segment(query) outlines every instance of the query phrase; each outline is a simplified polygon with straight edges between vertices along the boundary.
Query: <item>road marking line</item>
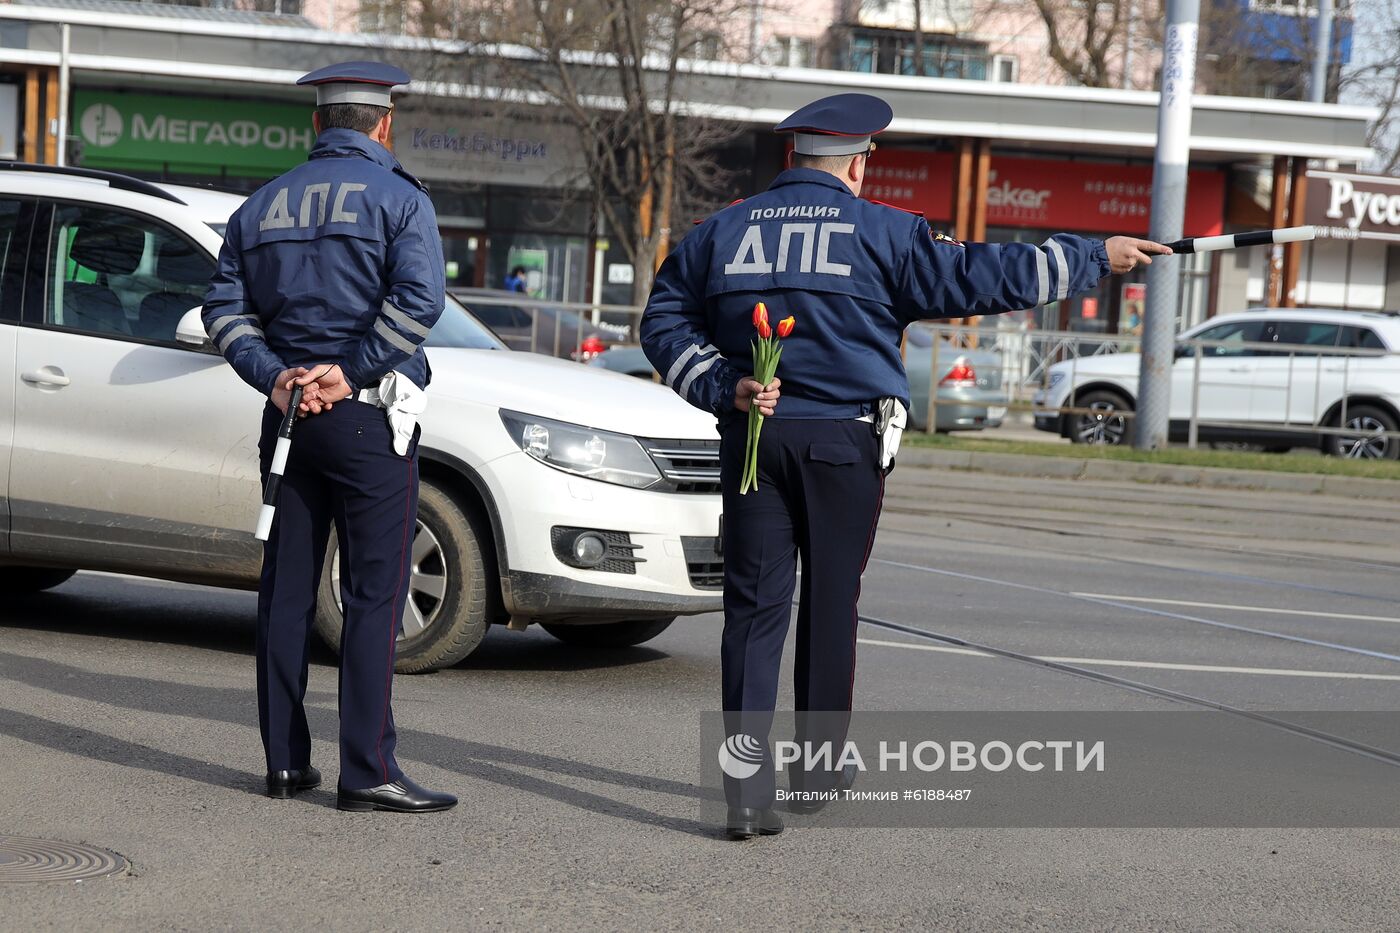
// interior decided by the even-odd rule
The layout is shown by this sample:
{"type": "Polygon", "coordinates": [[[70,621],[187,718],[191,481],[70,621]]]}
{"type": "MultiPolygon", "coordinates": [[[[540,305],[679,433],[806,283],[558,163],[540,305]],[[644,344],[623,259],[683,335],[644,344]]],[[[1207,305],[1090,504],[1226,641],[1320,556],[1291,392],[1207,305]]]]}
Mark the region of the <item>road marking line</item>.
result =
{"type": "Polygon", "coordinates": [[[1337,619],[1400,623],[1400,617],[1395,617],[1288,609],[1278,609],[1265,607],[1165,599],[1081,592],[1077,592],[1072,595],[1102,599],[1113,599],[1122,601],[1183,606],[1201,608],[1212,608],[1248,612],[1295,615],[1337,619]]]}
{"type": "MultiPolygon", "coordinates": [[[[1393,675],[1227,666],[1085,658],[1046,656],[1034,656],[1037,660],[1057,663],[1199,672],[1253,674],[1296,677],[1365,680],[1395,682],[1400,680],[1400,675],[1393,675]]],[[[917,644],[875,639],[857,638],[859,644],[989,658],[996,656],[974,649],[917,644]]]]}
{"type": "Polygon", "coordinates": [[[857,638],[858,643],[878,646],[903,648],[924,651],[990,658],[995,656],[979,650],[946,646],[941,646],[862,638],[857,638]]]}
{"type": "Polygon", "coordinates": [[[1031,584],[1022,583],[874,557],[870,562],[936,575],[1002,586],[1008,588],[1078,600],[1125,610],[1195,623],[1220,629],[1261,636],[1288,642],[1313,646],[1400,663],[1400,655],[1262,629],[1133,604],[1125,601],[1078,595],[1074,593],[1031,584]]]}

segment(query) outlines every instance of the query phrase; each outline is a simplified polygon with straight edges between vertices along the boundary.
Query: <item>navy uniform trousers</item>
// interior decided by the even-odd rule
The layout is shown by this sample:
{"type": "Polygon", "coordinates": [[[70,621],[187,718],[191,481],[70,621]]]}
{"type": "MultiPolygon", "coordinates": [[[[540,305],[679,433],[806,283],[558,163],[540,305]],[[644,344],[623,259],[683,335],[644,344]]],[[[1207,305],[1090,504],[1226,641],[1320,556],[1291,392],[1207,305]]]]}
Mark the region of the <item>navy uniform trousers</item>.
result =
{"type": "MultiPolygon", "coordinates": [[[[766,745],[776,700],[781,660],[789,625],[799,557],[801,577],[794,672],[795,706],[798,716],[798,741],[830,741],[843,742],[852,698],[858,601],[861,577],[872,547],[884,491],[884,476],[878,465],[879,444],[870,423],[856,420],[766,419],[759,443],[758,490],[738,494],[745,456],[746,416],[728,418],[722,432],[721,463],[724,517],[725,621],[722,639],[723,704],[727,734],[747,733],[766,745]],[[829,711],[829,715],[804,717],[804,712],[829,711]],[[803,722],[809,719],[817,725],[809,735],[803,722]]],[[[775,776],[770,762],[753,777],[740,782],[726,777],[726,794],[732,806],[768,807],[775,798],[775,776]]],[[[794,790],[823,790],[794,772],[794,790]]]]}
{"type": "MultiPolygon", "coordinates": [[[[403,776],[394,757],[396,733],[390,704],[396,642],[407,597],[417,508],[418,473],[416,437],[406,457],[395,454],[385,411],[374,406],[348,399],[296,423],[269,540],[265,544],[260,588],[256,650],[260,725],[269,771],[303,768],[310,763],[310,737],[303,701],[307,682],[309,645],[321,572],[332,521],[338,533],[344,618],[340,649],[340,787],[360,789],[391,782],[403,776]]],[[[262,476],[265,483],[282,415],[269,403],[263,417],[260,447],[262,476]]]]}

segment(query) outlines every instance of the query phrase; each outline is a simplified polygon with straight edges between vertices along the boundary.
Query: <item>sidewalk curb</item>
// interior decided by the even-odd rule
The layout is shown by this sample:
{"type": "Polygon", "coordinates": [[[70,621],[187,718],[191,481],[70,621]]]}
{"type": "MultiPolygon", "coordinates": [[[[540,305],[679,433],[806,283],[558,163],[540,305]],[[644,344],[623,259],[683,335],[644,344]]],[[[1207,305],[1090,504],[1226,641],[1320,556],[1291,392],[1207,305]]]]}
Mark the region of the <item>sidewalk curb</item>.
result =
{"type": "Polygon", "coordinates": [[[1099,481],[1128,481],[1225,489],[1267,490],[1299,494],[1325,494],[1345,497],[1400,501],[1400,481],[1302,473],[1292,473],[1076,458],[905,447],[899,454],[899,466],[922,468],[930,467],[1027,477],[1099,481]]]}

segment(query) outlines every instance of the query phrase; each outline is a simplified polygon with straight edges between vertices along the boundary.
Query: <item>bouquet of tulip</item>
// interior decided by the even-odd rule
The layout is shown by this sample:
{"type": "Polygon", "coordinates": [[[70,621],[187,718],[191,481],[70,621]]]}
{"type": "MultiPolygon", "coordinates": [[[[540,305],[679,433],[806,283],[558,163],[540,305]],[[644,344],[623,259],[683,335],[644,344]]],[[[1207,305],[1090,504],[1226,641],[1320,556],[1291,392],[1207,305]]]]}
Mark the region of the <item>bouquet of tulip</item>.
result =
{"type": "MultiPolygon", "coordinates": [[[[754,308],[753,319],[758,339],[752,342],[753,354],[753,377],[760,385],[767,386],[775,376],[782,350],[780,341],[791,333],[795,324],[795,319],[792,315],[778,322],[776,332],[769,322],[766,306],[760,301],[754,308]]],[[[757,490],[757,466],[758,444],[764,418],[756,404],[751,404],[748,413],[748,426],[744,474],[739,493],[746,494],[750,489],[757,490]]]]}

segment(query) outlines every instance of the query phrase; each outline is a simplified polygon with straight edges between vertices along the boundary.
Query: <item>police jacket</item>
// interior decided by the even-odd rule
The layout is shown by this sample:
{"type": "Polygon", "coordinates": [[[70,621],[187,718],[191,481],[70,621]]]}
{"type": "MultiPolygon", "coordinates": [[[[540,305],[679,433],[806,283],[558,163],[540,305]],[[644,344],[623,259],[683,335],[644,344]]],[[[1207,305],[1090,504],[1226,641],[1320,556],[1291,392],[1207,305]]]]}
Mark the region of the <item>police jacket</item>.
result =
{"type": "Polygon", "coordinates": [[[444,308],[444,261],[434,210],[422,184],[404,170],[388,150],[362,133],[332,128],[319,134],[308,161],[258,189],[230,218],[217,269],[204,299],[203,321],[210,338],[244,381],[268,395],[278,374],[287,367],[337,362],[354,389],[374,386],[388,371],[397,370],[425,389],[431,376],[421,345],[444,308]]]}
{"type": "Polygon", "coordinates": [[[777,376],[783,381],[778,418],[848,418],[868,413],[876,399],[895,396],[909,405],[909,389],[899,348],[906,325],[920,319],[962,317],[1035,307],[1089,289],[1110,271],[1103,242],[1060,234],[1041,244],[964,244],[934,239],[923,217],[855,197],[841,180],[821,170],[798,168],[783,172],[766,192],[728,207],[696,227],[667,258],[658,273],[640,328],[644,352],[669,385],[691,404],[722,416],[732,410],[736,383],[751,372],[754,303],[765,301],[772,321],[795,315],[795,329],[786,340],[777,376]]]}

